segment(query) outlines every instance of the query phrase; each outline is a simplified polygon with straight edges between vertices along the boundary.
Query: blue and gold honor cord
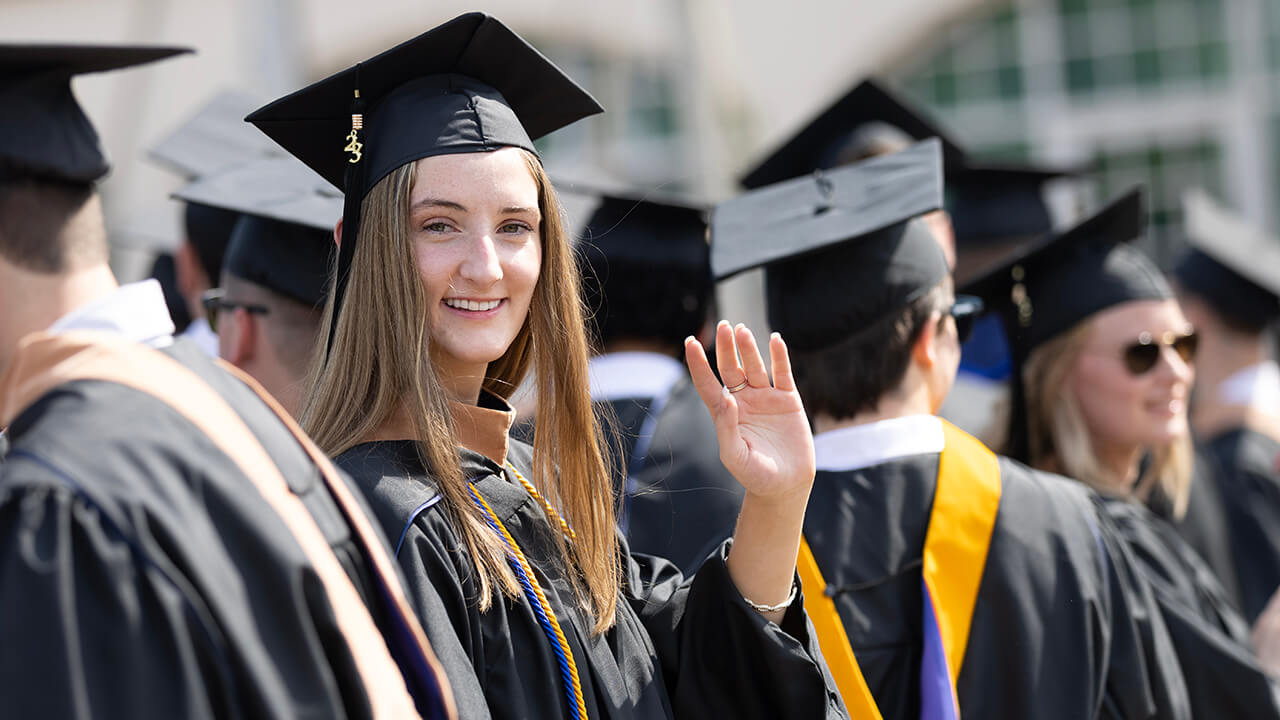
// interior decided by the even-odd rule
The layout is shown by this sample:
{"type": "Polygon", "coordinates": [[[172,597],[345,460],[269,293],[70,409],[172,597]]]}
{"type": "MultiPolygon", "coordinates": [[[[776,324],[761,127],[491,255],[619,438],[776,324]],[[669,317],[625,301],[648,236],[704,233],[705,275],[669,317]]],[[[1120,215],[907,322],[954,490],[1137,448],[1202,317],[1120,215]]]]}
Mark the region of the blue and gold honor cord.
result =
{"type": "MultiPolygon", "coordinates": [[[[573,720],[583,720],[587,718],[579,674],[573,655],[559,622],[526,557],[513,537],[485,500],[468,485],[473,499],[484,513],[489,524],[503,540],[507,548],[508,561],[550,644],[559,665],[570,712],[569,717],[573,720]]],[[[506,465],[529,493],[542,504],[550,519],[558,522],[562,531],[572,540],[575,536],[568,524],[522,475],[508,462],[506,465]]]]}

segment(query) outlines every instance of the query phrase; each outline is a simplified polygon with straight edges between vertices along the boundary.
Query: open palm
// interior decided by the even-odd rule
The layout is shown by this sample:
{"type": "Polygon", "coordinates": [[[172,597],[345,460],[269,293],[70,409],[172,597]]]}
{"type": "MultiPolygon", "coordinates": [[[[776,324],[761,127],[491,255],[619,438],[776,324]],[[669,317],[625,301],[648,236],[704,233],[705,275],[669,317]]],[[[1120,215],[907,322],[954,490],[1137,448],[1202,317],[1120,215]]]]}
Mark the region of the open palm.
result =
{"type": "Polygon", "coordinates": [[[772,383],[751,331],[741,324],[735,329],[722,320],[716,331],[716,354],[722,385],[712,371],[701,345],[691,340],[686,341],[686,358],[693,381],[716,426],[721,461],[749,493],[759,496],[781,495],[808,490],[814,478],[815,464],[812,436],[799,394],[796,390],[785,343],[776,332],[770,339],[770,355],[773,379],[772,383]]]}

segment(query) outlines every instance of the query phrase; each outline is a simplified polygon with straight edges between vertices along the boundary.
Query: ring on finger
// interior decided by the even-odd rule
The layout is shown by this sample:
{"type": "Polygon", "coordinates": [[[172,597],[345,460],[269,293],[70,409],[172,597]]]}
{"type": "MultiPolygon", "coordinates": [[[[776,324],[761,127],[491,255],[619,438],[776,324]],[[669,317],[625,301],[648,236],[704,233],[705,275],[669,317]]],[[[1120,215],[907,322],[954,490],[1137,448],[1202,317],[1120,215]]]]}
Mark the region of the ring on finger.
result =
{"type": "Polygon", "coordinates": [[[740,383],[735,385],[727,388],[730,393],[735,393],[744,389],[748,387],[749,385],[748,381],[745,379],[740,383]]]}

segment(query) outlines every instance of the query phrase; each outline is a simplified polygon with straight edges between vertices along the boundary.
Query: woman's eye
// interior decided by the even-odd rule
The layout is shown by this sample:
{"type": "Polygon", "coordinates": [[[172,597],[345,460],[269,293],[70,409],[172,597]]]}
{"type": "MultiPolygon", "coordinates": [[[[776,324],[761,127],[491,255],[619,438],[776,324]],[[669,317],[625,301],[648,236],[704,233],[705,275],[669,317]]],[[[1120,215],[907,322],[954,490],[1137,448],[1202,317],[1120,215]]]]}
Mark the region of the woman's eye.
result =
{"type": "Polygon", "coordinates": [[[426,224],[423,229],[428,232],[447,232],[450,228],[449,224],[439,221],[426,224]]]}

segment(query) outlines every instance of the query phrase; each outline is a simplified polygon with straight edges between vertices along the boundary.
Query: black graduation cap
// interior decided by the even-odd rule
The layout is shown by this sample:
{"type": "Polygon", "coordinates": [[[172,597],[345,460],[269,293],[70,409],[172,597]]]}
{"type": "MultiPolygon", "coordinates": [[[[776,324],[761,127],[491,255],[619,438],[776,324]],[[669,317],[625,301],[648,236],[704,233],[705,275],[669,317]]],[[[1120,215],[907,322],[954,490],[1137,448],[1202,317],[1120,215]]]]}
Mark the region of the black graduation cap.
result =
{"type": "Polygon", "coordinates": [[[326,297],[333,235],[331,230],[252,215],[243,215],[236,224],[227,252],[224,271],[313,308],[321,307],[326,297]]]}
{"type": "Polygon", "coordinates": [[[1228,319],[1252,328],[1263,329],[1280,317],[1280,240],[1268,236],[1218,203],[1202,190],[1192,190],[1185,195],[1183,202],[1185,231],[1191,248],[1179,261],[1174,270],[1174,276],[1181,288],[1202,298],[1228,319]]]}
{"type": "Polygon", "coordinates": [[[1146,219],[1142,190],[1135,187],[1071,229],[1047,235],[1018,249],[996,266],[958,290],[982,298],[988,311],[1000,314],[1011,347],[1013,359],[1013,393],[1008,455],[1026,461],[1026,409],[1020,369],[1035,348],[1071,329],[1094,314],[1128,301],[1172,298],[1172,291],[1158,267],[1131,243],[1144,235],[1146,219]]]}
{"type": "Polygon", "coordinates": [[[279,147],[270,140],[244,123],[243,117],[261,103],[245,92],[227,90],[216,94],[181,124],[150,149],[149,154],[157,162],[191,180],[218,173],[240,164],[283,154],[279,147]]]}
{"type": "Polygon", "coordinates": [[[613,188],[594,191],[589,183],[567,183],[557,176],[556,185],[562,192],[598,194],[600,201],[584,226],[575,252],[582,279],[582,291],[596,339],[604,347],[618,339],[648,339],[679,343],[690,334],[696,334],[705,322],[714,285],[711,275],[707,226],[708,203],[658,189],[613,188]]]}
{"type": "Polygon", "coordinates": [[[74,96],[70,80],[77,75],[109,71],[147,63],[190,51],[186,48],[164,47],[62,45],[0,44],[0,176],[24,176],[75,183],[91,183],[107,175],[109,167],[96,131],[74,96]]]}
{"type": "Polygon", "coordinates": [[[1064,232],[1049,234],[1016,250],[996,266],[964,286],[963,292],[981,297],[989,310],[1004,312],[1016,359],[1024,360],[1032,350],[1094,314],[1118,304],[1134,300],[1172,298],[1170,287],[1156,265],[1130,243],[1143,237],[1146,220],[1142,190],[1137,187],[1109,203],[1105,208],[1064,232]]]}
{"type": "Polygon", "coordinates": [[[633,197],[610,195],[602,198],[583,230],[582,241],[601,251],[613,263],[626,263],[659,267],[671,267],[691,271],[700,271],[710,276],[709,244],[707,238],[707,208],[670,201],[663,202],[633,197]]]}
{"type": "Polygon", "coordinates": [[[195,206],[211,207],[238,214],[226,253],[224,271],[313,307],[319,306],[325,297],[333,239],[333,229],[342,213],[342,195],[321,177],[292,157],[283,156],[250,163],[192,182],[173,195],[195,206]]]}
{"type": "MultiPolygon", "coordinates": [[[[1075,170],[1029,166],[967,165],[947,175],[946,208],[950,214],[958,250],[1016,244],[1040,237],[1056,229],[1052,214],[1045,198],[1045,187],[1054,180],[1078,176],[1075,170]]],[[[955,271],[958,278],[963,277],[971,268],[958,266],[955,271]]],[[[962,256],[958,265],[965,264],[962,256]]]]}
{"type": "Polygon", "coordinates": [[[753,189],[810,173],[816,169],[826,170],[876,154],[899,150],[915,141],[938,138],[941,143],[944,167],[948,172],[965,164],[968,158],[959,145],[931,121],[874,80],[862,81],[832,105],[818,114],[812,121],[744,175],[740,181],[745,188],[753,189]]]}
{"type": "Polygon", "coordinates": [[[815,169],[828,169],[873,155],[898,150],[913,142],[935,137],[941,141],[947,182],[945,208],[951,213],[957,248],[961,251],[959,274],[966,273],[963,250],[1038,236],[1053,230],[1052,218],[1043,193],[1045,184],[1054,179],[1078,174],[1077,170],[1026,165],[1007,165],[978,162],[929,117],[871,79],[862,81],[746,174],[740,182],[749,189],[807,174],[815,169]]]}
{"type": "Polygon", "coordinates": [[[942,281],[949,272],[943,252],[931,230],[918,217],[943,206],[942,144],[933,138],[902,151],[752,191],[716,206],[712,221],[712,268],[718,279],[765,264],[769,322],[798,350],[821,349],[908,305],[942,281]]]}
{"type": "Polygon", "coordinates": [[[707,236],[707,219],[712,203],[660,188],[640,188],[599,181],[580,181],[555,174],[552,182],[560,193],[593,196],[599,200],[582,229],[580,240],[610,262],[655,268],[665,267],[704,272],[710,278],[709,246],[707,236]]]}
{"type": "Polygon", "coordinates": [[[370,188],[397,167],[424,157],[518,147],[534,152],[533,140],[602,109],[595,99],[522,38],[492,16],[469,12],[376,56],[286,96],[248,115],[248,120],[346,194],[343,237],[338,261],[335,313],[340,310],[359,225],[360,203],[370,188]]]}

